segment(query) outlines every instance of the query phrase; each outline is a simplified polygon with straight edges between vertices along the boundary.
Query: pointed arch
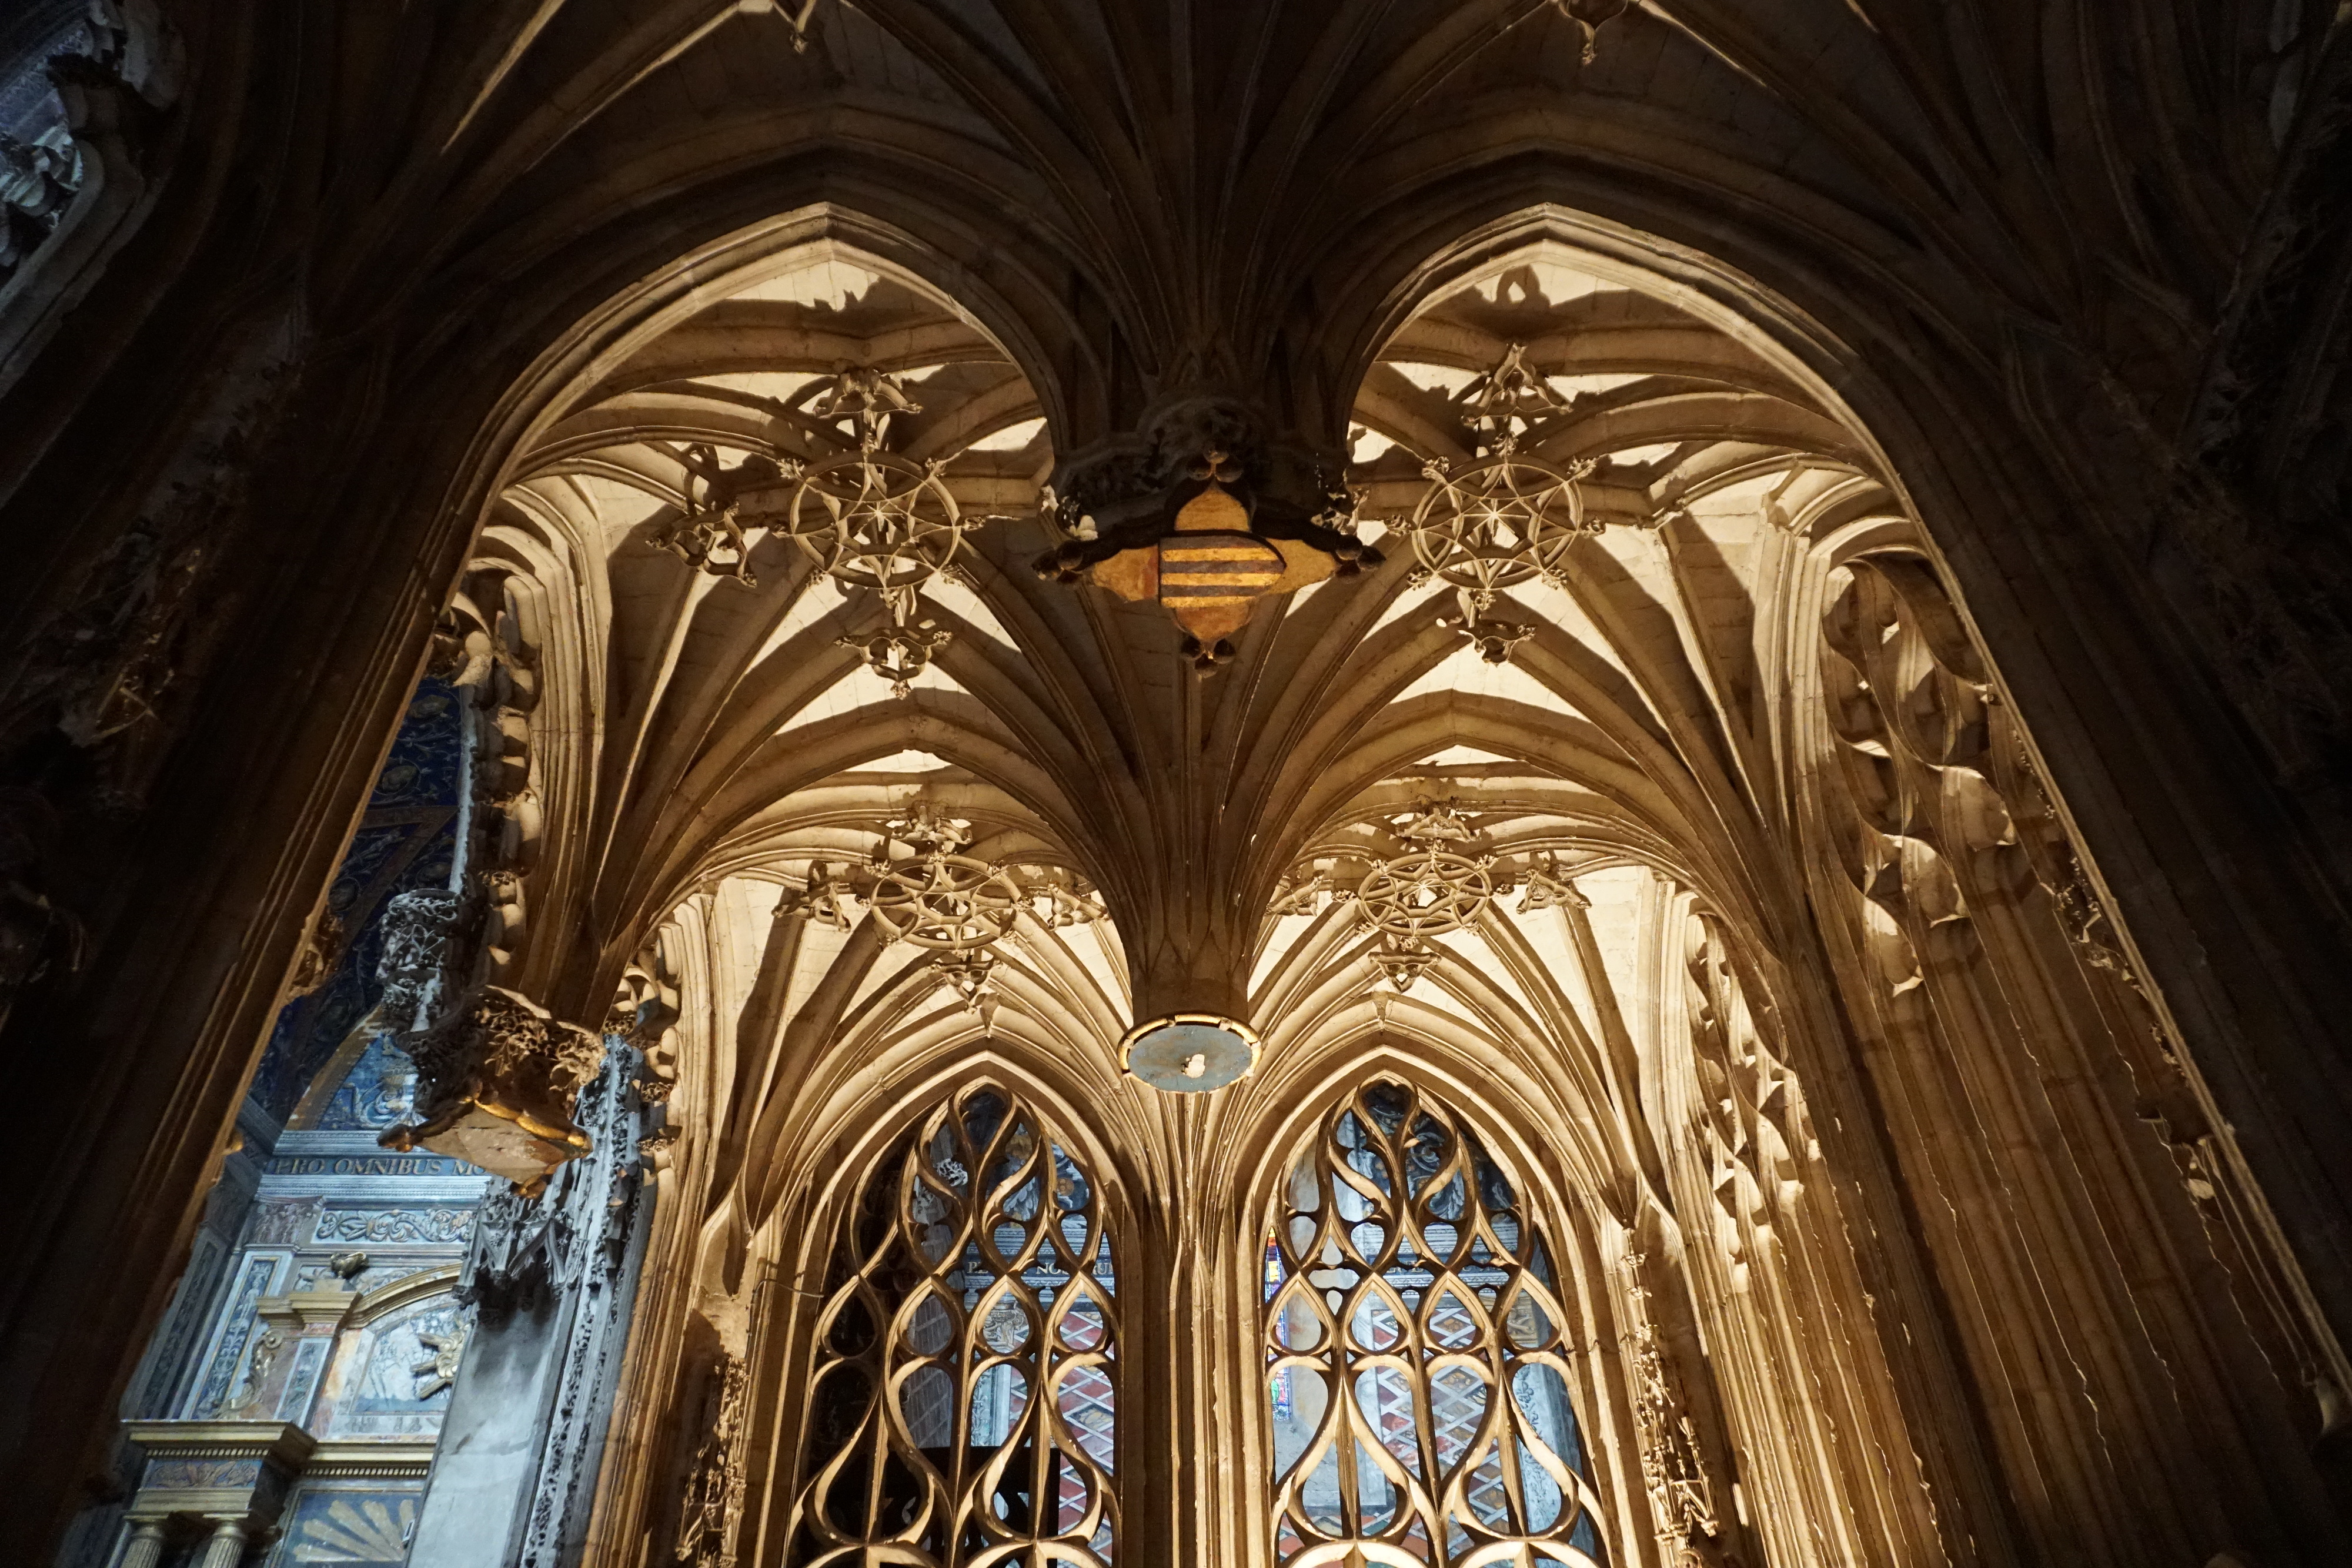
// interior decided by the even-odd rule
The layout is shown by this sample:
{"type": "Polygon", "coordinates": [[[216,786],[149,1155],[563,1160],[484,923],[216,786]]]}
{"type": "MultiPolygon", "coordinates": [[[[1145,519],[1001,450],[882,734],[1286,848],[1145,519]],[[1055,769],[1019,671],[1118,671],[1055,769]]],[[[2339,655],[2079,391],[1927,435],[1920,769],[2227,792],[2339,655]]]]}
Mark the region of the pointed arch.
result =
{"type": "Polygon", "coordinates": [[[1588,1476],[1582,1429],[1572,1408],[1571,1322],[1549,1234],[1556,1223],[1534,1214],[1473,1124],[1443,1101],[1398,1077],[1364,1081],[1319,1117],[1316,1134],[1296,1150],[1265,1216],[1260,1349],[1265,1360],[1275,1562],[1291,1568],[1358,1559],[1410,1568],[1476,1563],[1597,1564],[1601,1560],[1601,1502],[1588,1476]]]}
{"type": "Polygon", "coordinates": [[[795,1484],[782,1534],[783,1561],[799,1568],[890,1563],[969,1568],[1043,1554],[1086,1568],[1104,1568],[1118,1549],[1117,1420],[1121,1336],[1118,1250],[1109,1209],[1085,1155],[1008,1075],[971,1075],[901,1123],[853,1183],[838,1186],[803,1262],[817,1262],[812,1319],[801,1339],[806,1359],[798,1413],[795,1484]]]}

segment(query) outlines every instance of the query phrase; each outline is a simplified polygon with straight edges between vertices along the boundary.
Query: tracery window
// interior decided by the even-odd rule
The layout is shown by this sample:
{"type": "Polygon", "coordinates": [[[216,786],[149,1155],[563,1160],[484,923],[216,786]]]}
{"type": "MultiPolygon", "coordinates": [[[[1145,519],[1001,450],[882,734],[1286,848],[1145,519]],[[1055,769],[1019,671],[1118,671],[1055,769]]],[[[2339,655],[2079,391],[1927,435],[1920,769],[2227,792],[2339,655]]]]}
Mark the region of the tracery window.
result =
{"type": "Polygon", "coordinates": [[[816,1339],[790,1555],[793,1564],[935,1564],[939,1568],[981,1568],[1003,1560],[1097,1568],[1112,1561],[1117,1531],[1113,1487],[1117,1275],[1094,1182],[1034,1109],[999,1084],[964,1087],[878,1161],[837,1225],[816,1339]]]}
{"type": "Polygon", "coordinates": [[[1338,1108],[1292,1173],[1265,1236],[1263,1330],[1273,1430],[1275,1549],[1284,1568],[1361,1560],[1409,1568],[1464,1568],[1492,1563],[1584,1568],[1601,1558],[1596,1507],[1568,1393],[1566,1347],[1550,1252],[1538,1226],[1523,1216],[1515,1188],[1472,1130],[1444,1106],[1401,1082],[1368,1084],[1338,1108]]]}

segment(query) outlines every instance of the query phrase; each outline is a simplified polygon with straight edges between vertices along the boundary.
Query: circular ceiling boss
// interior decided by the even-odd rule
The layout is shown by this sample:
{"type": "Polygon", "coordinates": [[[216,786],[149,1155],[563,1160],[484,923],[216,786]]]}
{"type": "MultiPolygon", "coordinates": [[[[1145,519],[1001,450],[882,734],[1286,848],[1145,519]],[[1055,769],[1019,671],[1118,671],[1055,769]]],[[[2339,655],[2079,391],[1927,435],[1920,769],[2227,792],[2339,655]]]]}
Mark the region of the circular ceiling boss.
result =
{"type": "Polygon", "coordinates": [[[1255,1066],[1261,1048],[1259,1037],[1248,1025],[1217,1014],[1179,1013],[1137,1024],[1121,1041],[1121,1060],[1126,1071],[1150,1086],[1167,1092],[1203,1092],[1227,1085],[1247,1075],[1255,1066]]]}
{"type": "Polygon", "coordinates": [[[1418,849],[1376,865],[1362,882],[1358,895],[1365,925],[1394,937],[1415,939],[1465,928],[1475,924],[1495,895],[1492,857],[1474,858],[1446,850],[1418,849]]]}
{"type": "Polygon", "coordinates": [[[1505,453],[1454,468],[1433,461],[1425,470],[1432,482],[1406,527],[1422,573],[1475,597],[1483,610],[1497,592],[1537,576],[1554,581],[1563,577],[1569,550],[1579,538],[1600,532],[1599,524],[1587,521],[1574,476],[1540,460],[1505,453]]]}
{"type": "Polygon", "coordinates": [[[785,529],[824,571],[845,588],[866,588],[878,593],[901,622],[918,592],[951,569],[970,528],[934,463],[919,464],[885,450],[866,448],[808,465],[791,497],[785,529]]]}

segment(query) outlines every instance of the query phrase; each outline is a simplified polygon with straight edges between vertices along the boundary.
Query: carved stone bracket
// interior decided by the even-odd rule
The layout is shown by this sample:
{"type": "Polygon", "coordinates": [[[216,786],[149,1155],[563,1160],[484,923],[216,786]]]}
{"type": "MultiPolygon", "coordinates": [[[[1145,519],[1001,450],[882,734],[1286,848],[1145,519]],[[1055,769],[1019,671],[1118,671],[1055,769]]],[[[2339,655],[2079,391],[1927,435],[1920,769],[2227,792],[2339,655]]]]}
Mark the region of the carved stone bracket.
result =
{"type": "Polygon", "coordinates": [[[395,1043],[417,1063],[419,1123],[404,1123],[384,1132],[381,1144],[404,1151],[419,1145],[465,1160],[506,1178],[524,1191],[536,1191],[558,1166],[588,1151],[592,1140],[572,1119],[580,1087],[596,1074],[606,1050],[601,1037],[577,1026],[562,1023],[526,998],[501,988],[483,985],[469,993],[430,1028],[396,1037],[395,1043]]]}

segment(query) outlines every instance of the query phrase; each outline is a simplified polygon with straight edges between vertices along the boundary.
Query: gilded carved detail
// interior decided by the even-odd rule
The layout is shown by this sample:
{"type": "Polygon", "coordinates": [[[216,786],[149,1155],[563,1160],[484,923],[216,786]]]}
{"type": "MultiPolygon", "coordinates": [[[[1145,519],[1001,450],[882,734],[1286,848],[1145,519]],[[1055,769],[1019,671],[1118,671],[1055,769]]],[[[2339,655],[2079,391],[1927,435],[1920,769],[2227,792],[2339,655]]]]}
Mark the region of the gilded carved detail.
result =
{"type": "Polygon", "coordinates": [[[601,1036],[556,1019],[524,997],[497,986],[480,986],[460,999],[435,1025],[397,1037],[396,1043],[416,1062],[418,1080],[415,1113],[421,1120],[391,1127],[378,1141],[404,1152],[420,1145],[471,1162],[523,1187],[536,1188],[560,1164],[589,1150],[590,1139],[571,1118],[579,1090],[598,1072],[606,1048],[601,1036]]]}

